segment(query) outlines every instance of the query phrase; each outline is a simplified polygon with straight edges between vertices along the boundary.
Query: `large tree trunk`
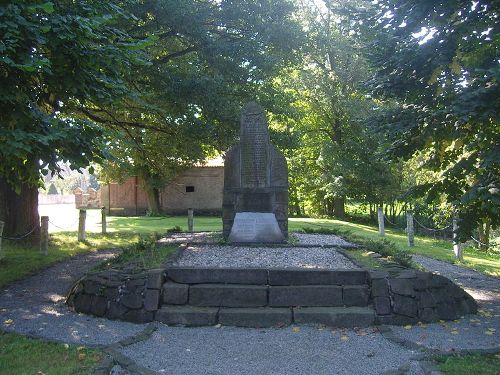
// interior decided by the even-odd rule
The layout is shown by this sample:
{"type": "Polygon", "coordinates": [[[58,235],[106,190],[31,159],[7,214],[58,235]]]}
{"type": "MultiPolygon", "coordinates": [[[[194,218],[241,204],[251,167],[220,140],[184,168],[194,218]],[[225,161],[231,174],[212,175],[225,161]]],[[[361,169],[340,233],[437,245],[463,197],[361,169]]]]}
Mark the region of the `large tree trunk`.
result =
{"type": "Polygon", "coordinates": [[[482,223],[479,224],[478,229],[479,238],[478,239],[480,243],[478,247],[482,250],[488,250],[489,246],[490,225],[490,224],[489,220],[487,220],[482,223]]]}
{"type": "Polygon", "coordinates": [[[344,220],[345,218],[345,197],[339,197],[334,199],[334,208],[333,210],[334,216],[338,218],[339,219],[344,220]]]}
{"type": "Polygon", "coordinates": [[[145,185],[145,190],[147,195],[148,207],[149,213],[152,215],[159,215],[160,213],[159,189],[149,186],[146,182],[145,185]]]}
{"type": "Polygon", "coordinates": [[[38,210],[38,188],[30,185],[23,184],[19,193],[16,193],[12,186],[7,183],[4,179],[0,177],[0,220],[5,222],[3,237],[19,238],[19,240],[35,244],[39,241],[40,227],[40,222],[38,210]]]}

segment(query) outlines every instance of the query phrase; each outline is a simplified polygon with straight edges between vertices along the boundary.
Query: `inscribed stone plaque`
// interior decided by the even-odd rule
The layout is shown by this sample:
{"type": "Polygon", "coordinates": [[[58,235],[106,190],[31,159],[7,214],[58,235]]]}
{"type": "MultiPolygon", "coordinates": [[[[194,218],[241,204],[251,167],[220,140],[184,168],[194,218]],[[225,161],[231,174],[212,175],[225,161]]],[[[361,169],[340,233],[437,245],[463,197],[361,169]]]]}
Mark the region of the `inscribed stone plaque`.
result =
{"type": "Polygon", "coordinates": [[[236,214],[232,228],[228,238],[231,243],[251,243],[260,242],[264,243],[275,242],[283,242],[285,238],[273,213],[242,212],[236,213],[236,214]]]}

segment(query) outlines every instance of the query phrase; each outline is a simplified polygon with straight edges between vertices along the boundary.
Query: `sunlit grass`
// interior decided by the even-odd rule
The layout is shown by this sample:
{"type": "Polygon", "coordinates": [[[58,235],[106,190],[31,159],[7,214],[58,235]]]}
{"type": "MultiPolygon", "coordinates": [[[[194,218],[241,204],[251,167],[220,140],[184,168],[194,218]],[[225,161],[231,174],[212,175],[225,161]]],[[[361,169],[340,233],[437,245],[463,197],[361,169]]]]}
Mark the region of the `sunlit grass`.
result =
{"type": "Polygon", "coordinates": [[[5,333],[0,331],[0,374],[4,375],[35,374],[65,375],[70,374],[75,374],[88,375],[93,374],[96,366],[102,361],[103,355],[101,351],[66,344],[52,343],[40,340],[27,338],[13,333],[5,333]]]}

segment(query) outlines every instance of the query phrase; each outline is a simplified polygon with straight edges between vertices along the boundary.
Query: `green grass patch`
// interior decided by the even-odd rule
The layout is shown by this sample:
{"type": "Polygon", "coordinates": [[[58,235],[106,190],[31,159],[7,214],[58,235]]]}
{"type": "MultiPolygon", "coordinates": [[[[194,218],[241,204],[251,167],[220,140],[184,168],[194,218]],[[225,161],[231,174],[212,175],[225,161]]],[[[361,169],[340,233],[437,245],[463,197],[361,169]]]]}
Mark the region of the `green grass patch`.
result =
{"type": "Polygon", "coordinates": [[[141,235],[137,242],[124,248],[123,252],[118,256],[98,265],[94,270],[119,269],[125,268],[139,272],[149,269],[158,268],[163,264],[164,264],[169,255],[173,253],[179,246],[173,245],[159,245],[155,242],[161,237],[155,233],[148,235],[141,235]]]}
{"type": "Polygon", "coordinates": [[[0,374],[5,375],[31,375],[35,374],[58,375],[77,374],[81,375],[94,374],[93,370],[103,360],[103,353],[97,350],[65,344],[51,343],[36,339],[27,338],[20,335],[0,331],[0,374]]]}
{"type": "Polygon", "coordinates": [[[471,354],[467,355],[461,355],[439,356],[435,357],[434,360],[438,368],[443,374],[458,375],[468,375],[472,374],[493,375],[499,374],[500,364],[500,354],[471,354]]]}
{"type": "MultiPolygon", "coordinates": [[[[185,216],[148,217],[108,217],[108,228],[110,232],[117,231],[123,233],[149,233],[151,232],[166,233],[169,228],[177,227],[184,231],[188,231],[187,220],[187,215],[185,216]]],[[[221,217],[203,216],[194,216],[194,230],[198,232],[201,231],[222,231],[222,221],[221,217]]]]}
{"type": "Polygon", "coordinates": [[[87,233],[87,242],[77,242],[77,232],[59,232],[50,235],[48,256],[41,255],[37,246],[30,246],[18,242],[6,240],[2,241],[2,246],[5,251],[5,258],[0,261],[0,287],[12,282],[23,278],[49,266],[49,265],[75,255],[91,251],[97,251],[102,249],[126,246],[139,240],[138,234],[128,232],[124,233],[110,233],[105,235],[98,233],[87,233]]]}
{"type": "MultiPolygon", "coordinates": [[[[470,247],[464,249],[464,262],[458,262],[455,258],[452,249],[452,245],[450,241],[437,240],[432,238],[420,236],[415,236],[415,246],[410,248],[407,244],[407,238],[404,232],[385,228],[386,238],[394,242],[397,247],[403,250],[408,250],[409,252],[424,255],[436,259],[460,265],[490,275],[500,277],[500,253],[488,253],[480,251],[470,247]]],[[[373,226],[330,219],[294,218],[289,219],[289,231],[299,231],[303,228],[321,228],[344,231],[348,231],[353,235],[366,240],[380,240],[381,238],[378,233],[378,228],[373,226]]]]}

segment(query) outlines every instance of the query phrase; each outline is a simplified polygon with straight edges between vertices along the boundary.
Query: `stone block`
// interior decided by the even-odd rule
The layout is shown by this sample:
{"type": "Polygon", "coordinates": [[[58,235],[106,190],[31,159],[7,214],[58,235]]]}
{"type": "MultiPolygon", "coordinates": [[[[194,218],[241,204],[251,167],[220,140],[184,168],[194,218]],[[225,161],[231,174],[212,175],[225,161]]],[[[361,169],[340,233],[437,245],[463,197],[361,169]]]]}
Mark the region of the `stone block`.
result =
{"type": "Polygon", "coordinates": [[[455,302],[449,302],[445,303],[438,303],[436,307],[436,312],[439,317],[439,319],[447,320],[451,320],[458,319],[462,314],[461,310],[460,312],[459,310],[459,304],[455,302]]]}
{"type": "Polygon", "coordinates": [[[375,315],[374,311],[367,307],[304,307],[302,308],[294,308],[293,310],[294,322],[298,324],[321,324],[329,326],[346,328],[357,327],[366,327],[371,325],[374,323],[375,315]]]}
{"type": "Polygon", "coordinates": [[[434,307],[436,307],[438,301],[436,299],[434,294],[429,290],[425,290],[418,293],[418,305],[419,309],[429,308],[434,307]]]}
{"type": "Polygon", "coordinates": [[[178,283],[194,284],[209,283],[245,284],[252,284],[263,285],[267,283],[267,270],[263,269],[254,269],[250,268],[246,269],[236,268],[212,268],[190,267],[168,267],[167,272],[168,278],[178,283]]]}
{"type": "Polygon", "coordinates": [[[75,311],[80,312],[86,314],[90,313],[91,309],[92,299],[93,295],[84,294],[80,294],[75,296],[74,301],[74,305],[75,311]]]}
{"type": "Polygon", "coordinates": [[[124,306],[120,303],[116,302],[110,302],[108,309],[106,313],[106,317],[112,319],[121,319],[126,312],[130,310],[124,306]]]}
{"type": "Polygon", "coordinates": [[[124,320],[135,323],[145,323],[153,321],[154,317],[154,313],[150,311],[147,311],[143,309],[138,309],[140,310],[130,310],[126,312],[123,316],[123,320],[124,320]]]}
{"type": "Polygon", "coordinates": [[[90,313],[97,316],[101,317],[105,315],[108,303],[108,301],[105,297],[99,296],[93,296],[91,304],[90,313]]]}
{"type": "Polygon", "coordinates": [[[290,308],[278,308],[263,307],[259,308],[221,308],[219,312],[219,323],[224,325],[246,327],[262,328],[269,327],[280,327],[291,324],[292,320],[292,312],[290,308]]]}
{"type": "Polygon", "coordinates": [[[168,282],[163,285],[163,303],[167,304],[176,305],[180,305],[187,304],[188,300],[188,296],[189,286],[188,284],[180,284],[178,283],[168,282]]]}
{"type": "Polygon", "coordinates": [[[292,285],[356,285],[365,284],[367,281],[367,272],[363,270],[326,270],[295,268],[291,268],[287,269],[269,269],[269,285],[281,286],[292,285]]]}
{"type": "Polygon", "coordinates": [[[143,296],[141,294],[135,293],[125,292],[120,298],[119,302],[121,302],[124,306],[129,308],[132,309],[138,309],[142,307],[143,300],[143,296]]]}
{"type": "Polygon", "coordinates": [[[392,296],[393,302],[393,310],[395,314],[404,315],[410,317],[417,317],[418,313],[417,303],[415,299],[408,296],[396,295],[392,296]]]}
{"type": "Polygon", "coordinates": [[[163,282],[164,277],[163,276],[164,270],[162,269],[155,269],[157,270],[152,270],[148,271],[147,275],[147,279],[146,286],[149,289],[161,289],[163,282]]]}
{"type": "Polygon", "coordinates": [[[392,292],[401,295],[410,296],[414,297],[415,295],[415,291],[413,287],[413,279],[390,279],[389,282],[390,288],[392,292]]]}
{"type": "Polygon", "coordinates": [[[390,299],[387,297],[375,297],[373,300],[373,304],[376,311],[377,315],[387,315],[391,314],[391,308],[390,299]]]}
{"type": "Polygon", "coordinates": [[[172,306],[164,305],[155,313],[155,320],[170,325],[202,326],[213,325],[217,324],[218,314],[218,308],[208,307],[182,306],[172,306]]]}
{"type": "Polygon", "coordinates": [[[386,279],[373,279],[371,285],[371,293],[373,297],[389,297],[389,287],[388,283],[386,279]]]}
{"type": "Polygon", "coordinates": [[[419,320],[426,323],[435,322],[439,320],[440,319],[435,308],[428,307],[430,308],[424,308],[420,310],[419,311],[419,320]]]}
{"type": "Polygon", "coordinates": [[[104,291],[104,296],[109,300],[115,300],[119,295],[119,289],[116,287],[107,287],[104,291]]]}
{"type": "Polygon", "coordinates": [[[132,278],[126,281],[126,288],[129,289],[133,289],[139,287],[144,287],[145,283],[146,283],[145,276],[141,276],[143,277],[138,277],[132,278]]]}
{"type": "Polygon", "coordinates": [[[300,306],[342,306],[342,287],[329,285],[298,285],[294,286],[269,286],[269,306],[277,307],[300,306]]]}
{"type": "Polygon", "coordinates": [[[145,293],[144,300],[144,309],[148,311],[155,311],[159,308],[160,300],[160,291],[157,289],[147,289],[145,293]]]}
{"type": "Polygon", "coordinates": [[[369,291],[367,286],[359,285],[352,285],[348,286],[343,286],[343,302],[345,306],[367,306],[369,298],[369,291]]]}
{"type": "Polygon", "coordinates": [[[189,297],[189,304],[194,306],[235,307],[257,307],[267,305],[267,286],[258,285],[226,284],[199,284],[190,286],[189,297]]]}
{"type": "Polygon", "coordinates": [[[91,294],[96,295],[99,293],[101,286],[101,285],[98,281],[87,279],[83,281],[84,289],[85,293],[87,294],[91,294]]]}

